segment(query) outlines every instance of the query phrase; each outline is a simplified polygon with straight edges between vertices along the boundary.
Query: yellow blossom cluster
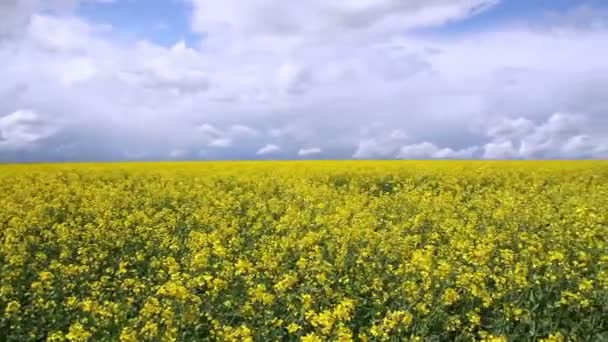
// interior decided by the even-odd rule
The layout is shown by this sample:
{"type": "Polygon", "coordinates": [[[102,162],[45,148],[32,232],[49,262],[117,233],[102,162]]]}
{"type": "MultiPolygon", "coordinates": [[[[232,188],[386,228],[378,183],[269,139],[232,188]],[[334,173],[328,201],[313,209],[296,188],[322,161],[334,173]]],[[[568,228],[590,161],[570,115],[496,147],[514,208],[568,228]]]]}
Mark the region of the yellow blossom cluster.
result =
{"type": "Polygon", "coordinates": [[[246,162],[0,165],[0,341],[302,341],[529,341],[608,341],[608,163],[603,161],[557,162],[456,162],[322,161],[316,162],[246,162]]]}

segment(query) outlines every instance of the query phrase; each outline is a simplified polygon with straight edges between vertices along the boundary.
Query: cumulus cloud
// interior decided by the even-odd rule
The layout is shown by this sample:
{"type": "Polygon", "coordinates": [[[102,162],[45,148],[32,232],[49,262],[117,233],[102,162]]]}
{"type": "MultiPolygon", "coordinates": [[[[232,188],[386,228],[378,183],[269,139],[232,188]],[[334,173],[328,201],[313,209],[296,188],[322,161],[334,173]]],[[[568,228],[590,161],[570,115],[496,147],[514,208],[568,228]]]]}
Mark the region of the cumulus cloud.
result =
{"type": "Polygon", "coordinates": [[[279,146],[272,144],[268,144],[258,149],[258,150],[256,154],[259,155],[266,155],[270,154],[275,153],[281,150],[279,146]]]}
{"type": "Polygon", "coordinates": [[[423,142],[421,143],[403,146],[398,153],[397,158],[406,159],[468,159],[473,158],[474,153],[477,151],[478,147],[471,147],[459,150],[454,150],[450,148],[438,148],[435,144],[427,142],[423,142]]]}
{"type": "Polygon", "coordinates": [[[260,132],[252,128],[245,125],[239,124],[235,124],[230,126],[228,130],[228,134],[231,136],[255,137],[260,135],[260,132]]]}
{"type": "Polygon", "coordinates": [[[310,148],[303,148],[298,151],[298,156],[303,157],[307,157],[315,155],[322,153],[322,148],[312,147],[310,148]]]}
{"type": "Polygon", "coordinates": [[[510,119],[503,119],[499,122],[491,126],[488,130],[487,135],[492,138],[498,140],[504,140],[515,139],[520,138],[528,134],[533,131],[534,127],[534,123],[529,120],[524,118],[510,119]]]}
{"type": "Polygon", "coordinates": [[[406,133],[398,129],[388,131],[384,131],[381,124],[376,124],[364,129],[363,133],[368,136],[359,142],[357,147],[352,157],[358,159],[368,159],[389,158],[393,158],[403,142],[407,141],[408,137],[406,133]]]}
{"type": "MultiPolygon", "coordinates": [[[[598,130],[593,128],[597,125],[601,125],[601,120],[591,120],[584,115],[558,112],[553,114],[545,120],[538,123],[526,118],[501,118],[490,124],[486,129],[487,140],[481,144],[460,149],[454,149],[450,147],[440,147],[433,143],[428,141],[407,144],[400,147],[394,157],[402,159],[470,159],[474,158],[497,159],[553,159],[584,158],[605,158],[608,154],[608,140],[605,126],[598,130]]],[[[367,148],[368,156],[385,157],[390,157],[396,145],[391,142],[390,135],[381,143],[375,140],[367,140],[360,144],[356,153],[361,153],[362,146],[367,148]]]]}
{"type": "Polygon", "coordinates": [[[193,27],[200,32],[231,31],[241,33],[284,36],[337,33],[373,28],[384,29],[400,29],[436,25],[477,13],[499,3],[495,0],[418,0],[410,1],[388,0],[372,0],[360,1],[342,0],[329,2],[317,0],[299,3],[287,3],[277,0],[252,0],[244,4],[236,0],[218,2],[210,0],[191,0],[194,6],[193,27]]]}
{"type": "Polygon", "coordinates": [[[604,131],[598,134],[594,132],[592,121],[583,115],[567,113],[555,113],[545,121],[538,124],[524,118],[510,119],[504,119],[489,128],[488,135],[492,140],[484,145],[484,157],[491,159],[503,159],[520,158],[524,159],[543,158],[580,158],[605,157],[608,140],[604,131]]]}
{"type": "Polygon", "coordinates": [[[234,142],[230,139],[226,138],[219,138],[211,141],[208,145],[208,146],[215,147],[228,147],[232,145],[233,143],[234,142]]]}
{"type": "Polygon", "coordinates": [[[207,123],[198,126],[198,131],[203,139],[209,147],[226,148],[232,146],[235,141],[239,141],[250,140],[259,137],[260,133],[256,130],[245,125],[239,124],[235,124],[223,129],[218,128],[211,124],[207,123]]]}
{"type": "Polygon", "coordinates": [[[139,64],[129,66],[126,70],[122,70],[120,75],[123,80],[135,86],[168,91],[178,95],[196,94],[207,91],[211,86],[209,67],[205,63],[198,52],[186,46],[184,42],[180,41],[168,49],[164,48],[145,42],[138,43],[137,47],[143,58],[139,64]]]}
{"type": "Polygon", "coordinates": [[[55,133],[55,129],[36,112],[28,110],[19,110],[5,116],[0,117],[0,150],[8,150],[28,148],[43,139],[51,136],[55,133]]]}
{"type": "Polygon", "coordinates": [[[218,137],[224,135],[222,134],[224,133],[217,129],[212,125],[207,123],[203,123],[205,124],[201,124],[198,128],[198,131],[206,137],[213,138],[218,137]]]}
{"type": "Polygon", "coordinates": [[[305,67],[289,63],[285,63],[279,68],[278,75],[278,79],[279,87],[289,94],[295,95],[304,93],[312,83],[312,76],[309,70],[305,67]]]}
{"type": "Polygon", "coordinates": [[[490,142],[484,145],[484,153],[483,157],[486,159],[510,159],[518,157],[518,153],[511,141],[504,141],[500,142],[490,142]]]}
{"type": "Polygon", "coordinates": [[[31,14],[36,8],[36,3],[32,1],[11,0],[8,0],[0,2],[0,18],[2,19],[0,22],[0,40],[12,38],[21,33],[23,29],[27,26],[31,14]]]}
{"type": "Polygon", "coordinates": [[[45,11],[64,12],[74,8],[80,2],[86,1],[91,2],[101,2],[104,0],[2,0],[0,3],[0,41],[9,39],[20,38],[28,28],[34,15],[38,12],[45,11]]]}
{"type": "Polygon", "coordinates": [[[144,39],[138,41],[121,32],[121,27],[105,26],[69,11],[78,1],[0,0],[0,113],[6,113],[0,135],[0,160],[20,156],[57,158],[69,154],[73,159],[168,158],[178,150],[181,158],[230,158],[319,156],[314,149],[322,146],[322,156],[330,158],[590,158],[605,158],[608,132],[608,100],[603,91],[608,85],[607,48],[608,27],[580,25],[580,20],[540,20],[533,24],[517,23],[464,33],[421,35],[415,29],[440,27],[494,8],[495,0],[460,0],[404,1],[382,0],[286,3],[276,0],[228,1],[192,0],[192,29],[204,37],[163,46],[144,39]],[[28,114],[14,114],[31,107],[38,123],[27,121],[28,114]],[[269,145],[271,154],[256,154],[269,145]]]}

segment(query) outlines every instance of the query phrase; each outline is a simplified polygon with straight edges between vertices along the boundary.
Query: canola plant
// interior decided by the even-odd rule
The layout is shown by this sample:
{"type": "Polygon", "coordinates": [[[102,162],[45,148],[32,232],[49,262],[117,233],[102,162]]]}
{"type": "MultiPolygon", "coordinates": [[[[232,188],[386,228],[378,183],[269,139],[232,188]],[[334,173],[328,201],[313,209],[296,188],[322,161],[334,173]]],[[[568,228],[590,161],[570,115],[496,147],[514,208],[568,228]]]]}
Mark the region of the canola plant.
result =
{"type": "Polygon", "coordinates": [[[427,341],[599,341],[608,339],[608,161],[556,162],[384,162],[246,162],[0,165],[0,341],[427,341]]]}

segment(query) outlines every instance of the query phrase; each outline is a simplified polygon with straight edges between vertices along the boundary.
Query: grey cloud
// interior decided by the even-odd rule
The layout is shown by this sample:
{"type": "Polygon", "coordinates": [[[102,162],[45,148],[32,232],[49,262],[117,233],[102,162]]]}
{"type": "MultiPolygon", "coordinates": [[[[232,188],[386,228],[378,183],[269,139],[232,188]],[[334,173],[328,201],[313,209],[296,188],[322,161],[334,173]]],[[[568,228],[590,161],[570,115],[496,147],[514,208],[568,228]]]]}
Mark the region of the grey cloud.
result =
{"type": "Polygon", "coordinates": [[[0,117],[0,150],[17,150],[29,147],[43,139],[51,136],[55,133],[55,129],[52,124],[45,120],[36,112],[28,110],[19,110],[4,116],[0,117]]]}
{"type": "Polygon", "coordinates": [[[73,9],[80,0],[2,0],[0,3],[0,43],[7,40],[21,39],[31,22],[34,14],[40,11],[68,11],[73,9]]]}
{"type": "Polygon", "coordinates": [[[20,38],[30,23],[31,15],[42,7],[41,2],[37,0],[4,0],[0,2],[0,42],[20,38]]]}
{"type": "Polygon", "coordinates": [[[534,123],[528,119],[522,118],[515,119],[504,119],[500,122],[490,127],[487,134],[492,138],[499,140],[507,140],[520,138],[530,133],[534,128],[534,123]]]}

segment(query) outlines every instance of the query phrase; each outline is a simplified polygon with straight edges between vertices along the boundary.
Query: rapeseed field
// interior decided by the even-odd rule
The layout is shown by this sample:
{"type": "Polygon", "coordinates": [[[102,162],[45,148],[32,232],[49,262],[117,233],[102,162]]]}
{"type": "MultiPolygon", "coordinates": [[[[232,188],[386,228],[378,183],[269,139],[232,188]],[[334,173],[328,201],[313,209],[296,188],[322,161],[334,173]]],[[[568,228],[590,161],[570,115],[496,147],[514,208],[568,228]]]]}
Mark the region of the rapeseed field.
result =
{"type": "Polygon", "coordinates": [[[0,340],[11,341],[424,341],[599,341],[608,339],[608,161],[558,162],[326,162],[248,162],[0,165],[0,340]]]}

